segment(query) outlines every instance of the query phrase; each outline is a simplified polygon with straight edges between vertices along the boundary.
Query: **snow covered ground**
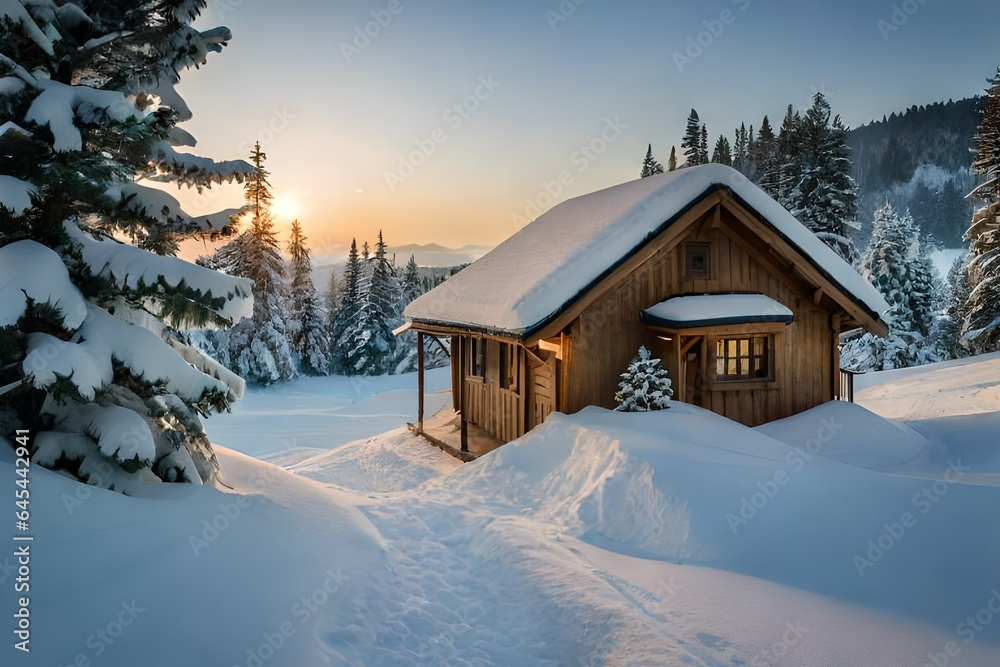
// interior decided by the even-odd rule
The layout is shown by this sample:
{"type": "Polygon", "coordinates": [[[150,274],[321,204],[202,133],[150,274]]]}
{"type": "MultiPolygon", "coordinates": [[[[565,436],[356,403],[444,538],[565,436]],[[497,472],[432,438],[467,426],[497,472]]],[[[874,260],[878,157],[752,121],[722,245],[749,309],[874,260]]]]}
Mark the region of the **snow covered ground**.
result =
{"type": "MultiPolygon", "coordinates": [[[[556,415],[525,438],[464,466],[399,427],[414,417],[413,377],[379,378],[362,386],[342,378],[302,380],[284,387],[251,390],[235,414],[208,420],[212,440],[258,458],[219,447],[226,492],[186,486],[151,486],[141,499],[85,488],[46,470],[33,469],[32,653],[26,657],[4,642],[0,663],[39,665],[439,665],[992,665],[1000,663],[1000,535],[991,519],[1000,503],[999,418],[982,385],[1000,383],[995,356],[870,378],[858,402],[900,416],[888,419],[855,404],[830,404],[753,430],[694,407],[676,403],[660,413],[623,414],[592,408],[572,416],[556,415]],[[922,392],[935,398],[943,415],[902,411],[922,392]],[[980,400],[974,415],[957,408],[980,400]]],[[[9,618],[10,565],[1,556],[4,616],[9,618]]],[[[0,481],[13,484],[12,457],[0,447],[0,481]]],[[[433,374],[432,388],[447,383],[447,371],[433,374]]]]}
{"type": "MultiPolygon", "coordinates": [[[[228,414],[215,415],[206,421],[206,429],[214,441],[249,455],[281,465],[288,465],[319,452],[326,451],[347,443],[387,432],[415,421],[417,398],[415,374],[377,377],[307,377],[252,390],[228,414]]],[[[445,368],[426,372],[426,415],[432,415],[449,401],[450,371],[445,368]]]]}
{"type": "Polygon", "coordinates": [[[855,377],[856,402],[885,417],[899,419],[924,419],[934,417],[965,415],[1000,411],[1000,353],[991,354],[916,367],[864,374],[855,377]]]}

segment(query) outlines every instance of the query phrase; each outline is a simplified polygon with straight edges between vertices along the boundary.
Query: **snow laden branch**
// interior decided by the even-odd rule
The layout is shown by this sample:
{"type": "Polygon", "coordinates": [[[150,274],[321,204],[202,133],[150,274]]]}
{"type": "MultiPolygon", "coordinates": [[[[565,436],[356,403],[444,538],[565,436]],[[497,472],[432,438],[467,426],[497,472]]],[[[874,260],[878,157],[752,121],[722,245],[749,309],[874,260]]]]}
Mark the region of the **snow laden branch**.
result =
{"type": "MultiPolygon", "coordinates": [[[[231,276],[172,257],[153,255],[140,249],[107,238],[95,239],[68,221],[64,228],[72,242],[77,245],[83,261],[92,275],[110,280],[118,289],[144,293],[151,287],[159,285],[166,289],[182,293],[185,299],[209,309],[221,319],[231,323],[253,315],[252,282],[248,279],[231,276]]],[[[157,295],[149,295],[150,300],[157,301],[157,295]]],[[[186,322],[171,322],[179,326],[186,322]]]]}

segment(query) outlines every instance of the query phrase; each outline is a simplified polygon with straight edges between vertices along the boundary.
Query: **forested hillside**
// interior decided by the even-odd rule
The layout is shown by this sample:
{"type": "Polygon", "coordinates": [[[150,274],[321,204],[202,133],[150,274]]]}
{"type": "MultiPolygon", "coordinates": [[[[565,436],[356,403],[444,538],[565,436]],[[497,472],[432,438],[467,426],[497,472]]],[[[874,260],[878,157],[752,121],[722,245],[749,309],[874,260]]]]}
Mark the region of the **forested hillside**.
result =
{"type": "MultiPolygon", "coordinates": [[[[920,230],[945,246],[958,247],[971,218],[972,206],[963,198],[975,185],[970,169],[972,140],[981,117],[982,97],[916,106],[854,129],[847,134],[847,142],[852,151],[853,174],[859,188],[858,215],[862,222],[872,220],[875,212],[887,199],[898,211],[909,209],[920,230]]],[[[866,236],[872,231],[870,225],[863,225],[862,233],[866,236]]]]}

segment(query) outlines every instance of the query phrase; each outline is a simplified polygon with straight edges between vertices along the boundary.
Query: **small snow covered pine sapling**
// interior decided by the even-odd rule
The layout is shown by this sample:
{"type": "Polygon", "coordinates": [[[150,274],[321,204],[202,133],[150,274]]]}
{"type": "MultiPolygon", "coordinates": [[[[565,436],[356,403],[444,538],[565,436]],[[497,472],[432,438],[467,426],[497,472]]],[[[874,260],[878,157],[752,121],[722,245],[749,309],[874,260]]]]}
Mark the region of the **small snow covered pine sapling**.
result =
{"type": "Polygon", "coordinates": [[[652,357],[650,352],[645,346],[641,346],[636,357],[632,361],[625,373],[621,374],[622,380],[619,384],[615,399],[618,404],[614,411],[637,412],[666,409],[673,394],[667,370],[660,366],[660,359],[652,357]]]}

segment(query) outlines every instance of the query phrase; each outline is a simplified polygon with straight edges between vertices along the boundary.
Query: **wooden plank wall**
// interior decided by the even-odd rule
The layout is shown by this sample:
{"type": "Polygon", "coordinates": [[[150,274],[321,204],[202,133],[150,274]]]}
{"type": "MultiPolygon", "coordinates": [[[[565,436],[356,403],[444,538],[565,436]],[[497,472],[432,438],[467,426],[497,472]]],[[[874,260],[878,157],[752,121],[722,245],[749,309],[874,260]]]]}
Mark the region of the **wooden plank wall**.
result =
{"type": "MultiPolygon", "coordinates": [[[[572,413],[590,404],[611,408],[619,377],[642,344],[661,354],[670,354],[670,347],[640,323],[639,312],[669,297],[686,294],[749,292],[765,294],[793,310],[795,322],[775,337],[775,382],[750,390],[716,390],[706,383],[702,406],[751,426],[800,412],[832,398],[831,355],[833,340],[830,317],[836,306],[826,298],[818,306],[812,302],[813,290],[767,254],[767,245],[724,210],[720,226],[712,226],[713,213],[709,213],[676,245],[662,249],[586,309],[569,327],[569,358],[574,360],[565,373],[567,404],[563,410],[572,413]],[[707,278],[692,280],[685,276],[683,245],[686,241],[710,243],[710,271],[707,278]]],[[[714,360],[715,340],[710,338],[704,344],[703,369],[707,371],[714,360]]],[[[664,358],[665,365],[676,367],[672,358],[664,358]]]]}
{"type": "MultiPolygon", "coordinates": [[[[467,419],[471,423],[479,426],[493,436],[507,443],[526,433],[524,405],[519,386],[515,389],[505,389],[500,386],[500,355],[503,347],[509,344],[493,339],[483,339],[485,344],[485,365],[484,378],[464,377],[464,386],[466,393],[467,419]]],[[[524,363],[522,350],[518,349],[520,364],[524,363]]]]}

